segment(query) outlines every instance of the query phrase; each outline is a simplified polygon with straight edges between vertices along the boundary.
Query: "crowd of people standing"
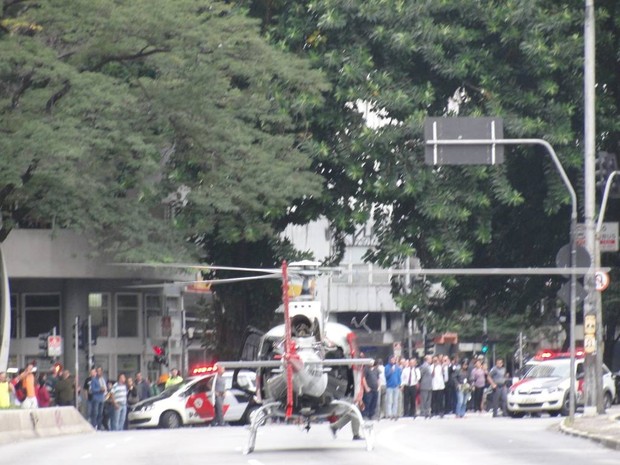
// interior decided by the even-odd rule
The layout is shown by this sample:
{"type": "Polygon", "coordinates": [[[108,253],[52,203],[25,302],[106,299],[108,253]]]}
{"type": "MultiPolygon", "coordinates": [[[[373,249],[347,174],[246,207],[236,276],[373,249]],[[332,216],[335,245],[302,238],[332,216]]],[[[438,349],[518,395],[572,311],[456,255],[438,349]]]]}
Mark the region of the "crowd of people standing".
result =
{"type": "Polygon", "coordinates": [[[85,381],[83,388],[86,394],[87,406],[87,417],[92,426],[98,430],[118,431],[128,429],[127,418],[128,411],[136,404],[158,394],[161,388],[166,388],[182,382],[183,378],[179,374],[178,370],[173,369],[161,386],[143,377],[141,372],[137,372],[134,377],[126,376],[125,372],[118,375],[118,379],[114,382],[105,379],[102,366],[91,370],[89,376],[85,381]]]}
{"type": "Polygon", "coordinates": [[[58,369],[48,376],[48,373],[37,373],[36,364],[32,362],[10,379],[6,372],[0,372],[0,408],[20,407],[25,409],[42,408],[53,405],[66,406],[76,405],[76,399],[75,380],[70,371],[66,369],[58,369]]]}
{"type": "Polygon", "coordinates": [[[391,356],[384,366],[381,359],[376,359],[372,366],[364,368],[362,384],[364,392],[362,407],[362,415],[368,419],[386,419],[395,420],[401,417],[442,417],[447,414],[454,414],[456,418],[463,418],[468,411],[481,413],[488,410],[493,410],[493,416],[507,415],[506,404],[507,389],[510,384],[510,375],[506,372],[503,359],[498,358],[490,370],[483,356],[476,357],[473,361],[438,354],[424,356],[419,363],[417,358],[406,359],[401,357],[391,356]]]}
{"type": "Polygon", "coordinates": [[[58,367],[49,374],[43,372],[37,373],[35,362],[31,362],[10,379],[6,372],[0,372],[0,408],[20,408],[29,409],[53,406],[73,406],[79,408],[84,407],[84,415],[95,429],[113,431],[127,429],[127,413],[132,406],[141,401],[158,394],[161,390],[182,382],[183,379],[177,369],[172,369],[165,379],[153,384],[138,371],[133,378],[121,373],[116,381],[106,380],[102,367],[92,368],[83,385],[78,387],[74,377],[69,370],[58,367]]]}

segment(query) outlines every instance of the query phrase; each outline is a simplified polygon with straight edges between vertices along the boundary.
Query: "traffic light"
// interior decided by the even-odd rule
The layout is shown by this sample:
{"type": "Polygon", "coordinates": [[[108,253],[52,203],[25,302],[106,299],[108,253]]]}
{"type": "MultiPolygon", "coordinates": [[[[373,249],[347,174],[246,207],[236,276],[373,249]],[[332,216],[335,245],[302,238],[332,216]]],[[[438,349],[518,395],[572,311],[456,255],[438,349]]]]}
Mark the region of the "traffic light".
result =
{"type": "Polygon", "coordinates": [[[91,328],[91,345],[93,345],[93,346],[97,344],[97,340],[99,331],[99,326],[96,326],[92,325],[91,328]]]}
{"type": "Polygon", "coordinates": [[[435,350],[435,345],[434,338],[431,336],[427,335],[425,336],[424,347],[424,353],[427,354],[434,354],[435,350]]]}
{"type": "Polygon", "coordinates": [[[87,327],[86,329],[87,322],[83,322],[81,323],[73,324],[72,328],[73,332],[72,337],[72,345],[74,349],[77,341],[78,349],[85,350],[88,344],[87,335],[87,327]]]}
{"type": "Polygon", "coordinates": [[[48,339],[51,334],[50,332],[45,332],[47,333],[40,333],[38,336],[38,340],[39,356],[42,357],[48,357],[48,347],[49,349],[48,343],[48,339]]]}
{"type": "Polygon", "coordinates": [[[481,353],[486,355],[489,349],[489,340],[488,335],[485,334],[483,337],[481,349],[481,353]]]}
{"type": "MultiPolygon", "coordinates": [[[[596,153],[595,164],[595,178],[597,190],[602,193],[605,188],[607,180],[612,172],[619,170],[618,169],[616,154],[603,151],[601,151],[596,153]]],[[[614,181],[610,190],[610,197],[617,198],[620,194],[620,185],[615,181],[614,181]]]]}
{"type": "Polygon", "coordinates": [[[162,365],[166,365],[167,367],[168,362],[167,364],[166,350],[164,346],[159,346],[155,345],[152,347],[155,355],[154,360],[157,364],[162,365]]]}
{"type": "Polygon", "coordinates": [[[84,322],[79,326],[78,331],[78,348],[84,350],[88,345],[88,338],[87,334],[88,328],[87,329],[88,323],[84,322]]]}

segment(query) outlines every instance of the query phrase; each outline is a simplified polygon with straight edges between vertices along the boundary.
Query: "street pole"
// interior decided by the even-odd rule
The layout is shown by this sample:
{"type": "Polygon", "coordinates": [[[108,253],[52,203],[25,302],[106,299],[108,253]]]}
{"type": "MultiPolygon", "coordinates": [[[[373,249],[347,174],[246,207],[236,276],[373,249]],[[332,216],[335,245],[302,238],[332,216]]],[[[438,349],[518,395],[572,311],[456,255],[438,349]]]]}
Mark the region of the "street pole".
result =
{"type": "Polygon", "coordinates": [[[518,358],[519,370],[521,370],[523,366],[523,333],[521,330],[519,333],[519,353],[518,351],[519,356],[518,358]]]}
{"type": "Polygon", "coordinates": [[[90,373],[90,371],[94,367],[92,349],[92,316],[89,312],[87,323],[87,332],[88,330],[87,338],[87,369],[90,373]]]}
{"type": "Polygon", "coordinates": [[[2,245],[0,244],[0,323],[0,353],[0,372],[6,371],[8,367],[10,332],[11,325],[16,323],[11,321],[10,294],[9,279],[2,249],[2,245]]]}
{"type": "Polygon", "coordinates": [[[79,316],[75,316],[75,338],[74,342],[75,348],[74,352],[75,358],[75,367],[74,365],[75,371],[74,381],[75,399],[74,397],[75,403],[75,407],[79,408],[78,398],[79,394],[79,356],[78,358],[79,352],[79,327],[80,321],[79,316]]]}
{"type": "MultiPolygon", "coordinates": [[[[496,139],[464,139],[426,140],[426,144],[431,146],[448,145],[476,145],[481,146],[490,145],[542,145],[547,151],[560,175],[563,182],[569,193],[571,200],[570,241],[570,266],[571,270],[570,281],[570,335],[569,339],[570,349],[570,383],[569,408],[569,422],[573,423],[575,410],[576,377],[575,346],[576,310],[576,243],[575,239],[576,235],[577,217],[577,198],[576,193],[555,151],[549,142],[543,139],[496,139]]],[[[592,272],[592,267],[589,267],[588,272],[592,272]]]]}
{"type": "Polygon", "coordinates": [[[584,322],[587,316],[596,318],[596,327],[595,334],[590,336],[595,338],[595,345],[589,351],[586,346],[586,351],[584,365],[585,369],[584,392],[584,415],[589,416],[599,413],[603,413],[601,392],[602,386],[602,316],[600,296],[595,289],[594,274],[600,265],[600,254],[595,235],[594,223],[596,190],[595,185],[595,167],[596,133],[595,104],[595,31],[594,0],[585,0],[584,38],[584,190],[584,205],[585,245],[592,258],[592,264],[589,271],[584,278],[584,287],[587,293],[584,303],[584,322]]]}

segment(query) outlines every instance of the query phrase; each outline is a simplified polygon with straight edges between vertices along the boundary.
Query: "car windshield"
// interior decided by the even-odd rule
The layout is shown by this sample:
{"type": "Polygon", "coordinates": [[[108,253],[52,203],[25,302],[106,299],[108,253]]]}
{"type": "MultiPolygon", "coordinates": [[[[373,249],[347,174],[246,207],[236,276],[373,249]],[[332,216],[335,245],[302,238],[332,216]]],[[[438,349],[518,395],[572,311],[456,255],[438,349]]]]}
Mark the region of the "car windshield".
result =
{"type": "Polygon", "coordinates": [[[570,370],[570,363],[562,363],[546,362],[533,366],[527,374],[527,378],[545,378],[549,377],[562,378],[568,378],[570,370]]]}
{"type": "Polygon", "coordinates": [[[517,378],[521,379],[527,376],[532,369],[533,368],[538,365],[531,363],[527,363],[515,373],[517,378]]]}
{"type": "Polygon", "coordinates": [[[185,386],[188,382],[184,381],[183,382],[173,385],[167,388],[158,395],[159,398],[167,398],[171,396],[177,391],[185,386]]]}

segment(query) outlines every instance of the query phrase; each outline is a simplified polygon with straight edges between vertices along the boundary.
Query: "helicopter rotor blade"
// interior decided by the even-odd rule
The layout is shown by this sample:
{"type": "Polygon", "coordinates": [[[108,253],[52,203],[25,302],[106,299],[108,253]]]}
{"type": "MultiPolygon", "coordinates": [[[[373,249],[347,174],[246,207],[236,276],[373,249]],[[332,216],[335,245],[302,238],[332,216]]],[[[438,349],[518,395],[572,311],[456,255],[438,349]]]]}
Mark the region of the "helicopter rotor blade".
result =
{"type": "Polygon", "coordinates": [[[251,272],[273,274],[280,274],[281,270],[277,268],[257,268],[245,267],[223,266],[204,265],[196,264],[168,263],[147,263],[108,263],[109,266],[128,267],[161,268],[184,269],[203,270],[207,271],[211,270],[216,271],[230,271],[251,272]]]}
{"type": "Polygon", "coordinates": [[[150,284],[124,286],[128,288],[160,288],[169,285],[177,285],[182,286],[194,284],[207,284],[214,285],[227,284],[239,282],[252,281],[270,279],[280,279],[282,275],[273,273],[275,274],[251,276],[232,278],[226,278],[206,280],[182,281],[172,283],[150,284]]]}

